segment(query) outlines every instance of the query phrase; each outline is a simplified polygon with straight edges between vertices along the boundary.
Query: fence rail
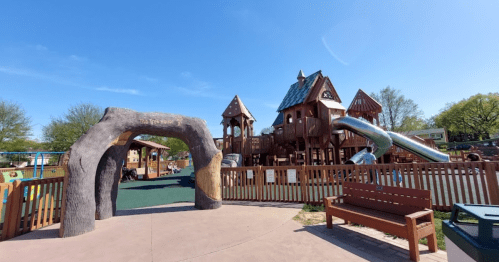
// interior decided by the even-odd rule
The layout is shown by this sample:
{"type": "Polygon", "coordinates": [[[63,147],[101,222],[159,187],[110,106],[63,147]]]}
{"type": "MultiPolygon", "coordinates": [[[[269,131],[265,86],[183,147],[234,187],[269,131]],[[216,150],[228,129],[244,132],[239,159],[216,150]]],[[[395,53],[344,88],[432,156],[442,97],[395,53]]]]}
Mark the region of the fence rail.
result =
{"type": "MultiPolygon", "coordinates": [[[[1,177],[2,173],[15,171],[19,171],[23,174],[23,178],[40,178],[42,174],[41,171],[41,167],[37,168],[36,176],[34,172],[34,167],[28,167],[18,168],[12,167],[14,168],[0,168],[0,175],[1,177]]],[[[65,174],[64,168],[61,166],[44,166],[43,175],[42,179],[43,178],[63,177],[65,174]]],[[[0,179],[0,183],[4,181],[0,179]]]]}
{"type": "Polygon", "coordinates": [[[1,231],[1,235],[0,240],[6,240],[14,237],[51,224],[60,222],[62,198],[62,193],[64,177],[56,177],[22,182],[17,180],[12,183],[4,183],[0,184],[0,207],[5,209],[5,214],[0,225],[1,231]],[[7,190],[7,201],[3,205],[5,192],[7,190]]]}
{"type": "Polygon", "coordinates": [[[254,167],[222,168],[221,176],[222,186],[222,199],[228,200],[274,201],[279,202],[294,202],[314,204],[321,204],[324,197],[342,194],[342,182],[346,180],[354,182],[364,183],[371,182],[371,173],[373,181],[378,173],[379,185],[431,190],[434,209],[442,211],[450,211],[454,203],[487,204],[499,205],[499,186],[496,171],[499,162],[461,162],[457,163],[418,163],[396,164],[360,165],[308,166],[294,166],[268,167],[264,166],[254,167]],[[397,179],[399,172],[402,177],[402,181],[394,181],[394,169],[397,179]]]}

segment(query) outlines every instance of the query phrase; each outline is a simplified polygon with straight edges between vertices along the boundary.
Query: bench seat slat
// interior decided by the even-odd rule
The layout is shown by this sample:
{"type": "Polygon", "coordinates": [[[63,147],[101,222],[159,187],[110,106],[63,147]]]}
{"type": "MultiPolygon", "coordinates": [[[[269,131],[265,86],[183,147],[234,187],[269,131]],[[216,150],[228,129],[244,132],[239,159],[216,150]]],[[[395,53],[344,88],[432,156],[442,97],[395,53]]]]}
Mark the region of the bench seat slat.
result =
{"type": "MultiPolygon", "coordinates": [[[[393,194],[404,195],[408,195],[419,198],[430,198],[431,196],[431,191],[423,190],[408,188],[397,187],[385,186],[380,186],[383,188],[383,192],[393,194]]],[[[374,191],[376,190],[377,185],[368,184],[356,183],[345,181],[343,187],[351,188],[352,187],[358,189],[374,191]]]]}

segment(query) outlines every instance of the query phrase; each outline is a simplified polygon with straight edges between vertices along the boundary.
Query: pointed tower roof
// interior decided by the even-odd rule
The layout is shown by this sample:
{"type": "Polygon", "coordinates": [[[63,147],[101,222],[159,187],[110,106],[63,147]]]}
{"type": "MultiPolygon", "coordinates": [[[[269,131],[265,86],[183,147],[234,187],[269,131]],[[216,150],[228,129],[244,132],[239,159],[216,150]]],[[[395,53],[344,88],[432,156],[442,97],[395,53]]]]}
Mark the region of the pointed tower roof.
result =
{"type": "Polygon", "coordinates": [[[299,85],[299,82],[295,82],[295,83],[291,85],[286,95],[277,110],[278,113],[285,109],[293,106],[299,104],[303,103],[303,102],[311,89],[311,87],[317,82],[315,81],[319,78],[323,76],[320,70],[310,75],[304,79],[304,84],[301,88],[299,85]]]}
{"type": "Polygon", "coordinates": [[[225,118],[229,118],[237,116],[241,114],[245,115],[249,120],[251,120],[256,121],[256,120],[237,95],[231,100],[231,102],[226,109],[222,115],[225,118]]]}
{"type": "Polygon", "coordinates": [[[305,76],[302,70],[300,70],[298,76],[297,75],[298,80],[300,78],[305,78],[305,76]]]}
{"type": "Polygon", "coordinates": [[[373,112],[378,114],[381,113],[382,109],[382,105],[377,101],[368,95],[361,89],[360,88],[351,103],[348,109],[347,113],[350,115],[357,112],[373,112]]]}

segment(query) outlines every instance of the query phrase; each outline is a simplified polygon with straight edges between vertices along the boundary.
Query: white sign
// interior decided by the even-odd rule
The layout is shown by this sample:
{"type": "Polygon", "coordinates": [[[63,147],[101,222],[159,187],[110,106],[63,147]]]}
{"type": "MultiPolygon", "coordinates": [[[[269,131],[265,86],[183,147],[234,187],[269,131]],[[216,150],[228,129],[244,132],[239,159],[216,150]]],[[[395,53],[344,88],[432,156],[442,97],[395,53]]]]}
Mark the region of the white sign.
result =
{"type": "Polygon", "coordinates": [[[247,170],[247,179],[252,179],[253,177],[253,170],[247,170]]]}
{"type": "Polygon", "coordinates": [[[287,172],[288,183],[296,183],[296,169],[288,169],[287,172]]]}
{"type": "Polygon", "coordinates": [[[267,169],[266,171],[266,175],[267,183],[273,183],[275,182],[274,171],[273,169],[267,169]]]}

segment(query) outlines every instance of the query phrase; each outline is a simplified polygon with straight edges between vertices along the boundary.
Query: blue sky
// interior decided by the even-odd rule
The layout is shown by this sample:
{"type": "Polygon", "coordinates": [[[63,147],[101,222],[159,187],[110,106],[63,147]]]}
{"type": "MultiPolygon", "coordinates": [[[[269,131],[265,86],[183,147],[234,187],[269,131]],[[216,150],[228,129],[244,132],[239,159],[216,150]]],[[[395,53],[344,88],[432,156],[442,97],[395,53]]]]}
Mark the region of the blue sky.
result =
{"type": "Polygon", "coordinates": [[[475,94],[499,91],[499,1],[217,1],[81,1],[5,1],[0,4],[0,98],[20,104],[32,120],[34,138],[42,139],[42,127],[50,122],[51,118],[63,115],[71,105],[90,102],[102,107],[124,107],[144,112],[165,112],[205,118],[213,137],[222,137],[221,114],[237,93],[257,120],[253,127],[256,133],[272,124],[278,106],[301,69],[308,75],[320,70],[331,79],[346,108],[359,88],[369,93],[376,92],[389,85],[415,101],[429,118],[450,102],[455,102],[475,94]]]}

